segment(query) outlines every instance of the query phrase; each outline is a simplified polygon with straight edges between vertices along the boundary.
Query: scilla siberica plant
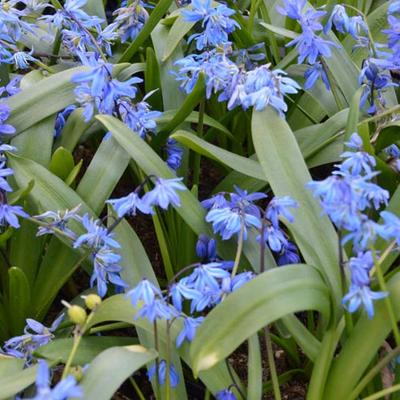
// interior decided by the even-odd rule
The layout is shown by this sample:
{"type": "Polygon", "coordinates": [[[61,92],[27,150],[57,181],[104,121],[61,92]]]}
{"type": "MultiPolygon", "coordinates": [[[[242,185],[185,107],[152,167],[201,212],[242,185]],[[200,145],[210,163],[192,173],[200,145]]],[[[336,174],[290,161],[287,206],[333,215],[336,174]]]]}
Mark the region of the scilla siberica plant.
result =
{"type": "Polygon", "coordinates": [[[232,2],[193,1],[0,0],[0,371],[0,398],[47,400],[132,398],[161,400],[290,398],[294,381],[300,398],[316,400],[396,398],[399,387],[400,317],[400,281],[398,257],[400,246],[400,202],[399,97],[400,2],[330,2],[295,0],[232,2]]]}

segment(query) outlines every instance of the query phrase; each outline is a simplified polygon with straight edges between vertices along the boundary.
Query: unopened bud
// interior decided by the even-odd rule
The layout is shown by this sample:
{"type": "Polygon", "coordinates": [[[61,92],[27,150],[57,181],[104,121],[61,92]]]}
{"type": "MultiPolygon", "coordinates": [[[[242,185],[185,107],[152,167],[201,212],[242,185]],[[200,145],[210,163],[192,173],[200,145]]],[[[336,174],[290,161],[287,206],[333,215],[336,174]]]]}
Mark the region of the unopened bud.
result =
{"type": "Polygon", "coordinates": [[[81,307],[76,305],[72,305],[68,310],[68,315],[72,322],[76,324],[81,326],[85,323],[87,316],[86,311],[81,307]]]}
{"type": "Polygon", "coordinates": [[[80,366],[73,366],[75,367],[71,367],[69,371],[69,374],[73,376],[76,380],[78,382],[83,378],[84,372],[82,367],[80,366]]]}
{"type": "Polygon", "coordinates": [[[99,295],[93,294],[89,294],[91,295],[84,296],[85,303],[88,309],[91,310],[95,309],[97,306],[101,304],[102,300],[99,295]]]}

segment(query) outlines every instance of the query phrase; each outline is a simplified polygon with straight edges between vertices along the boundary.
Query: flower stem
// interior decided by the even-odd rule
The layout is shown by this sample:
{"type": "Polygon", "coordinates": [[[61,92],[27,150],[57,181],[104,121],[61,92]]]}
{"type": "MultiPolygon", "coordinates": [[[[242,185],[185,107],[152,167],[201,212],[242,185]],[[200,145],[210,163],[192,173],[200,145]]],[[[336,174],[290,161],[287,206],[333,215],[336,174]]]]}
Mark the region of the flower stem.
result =
{"type": "MultiPolygon", "coordinates": [[[[204,127],[205,102],[203,98],[200,102],[199,107],[199,117],[197,127],[197,136],[202,139],[204,127]]],[[[196,153],[194,154],[193,165],[193,185],[194,185],[198,186],[200,177],[200,166],[201,158],[200,154],[196,153]]]]}
{"type": "Polygon", "coordinates": [[[170,358],[171,352],[170,340],[171,342],[170,335],[170,328],[171,326],[168,320],[167,323],[167,328],[166,333],[167,331],[166,339],[167,341],[166,346],[167,344],[166,355],[166,377],[165,400],[170,400],[171,398],[171,387],[170,374],[171,362],[170,358]]]}
{"type": "Polygon", "coordinates": [[[267,354],[268,362],[271,378],[273,389],[274,396],[275,400],[281,400],[281,395],[278,376],[277,373],[274,357],[271,338],[270,335],[270,331],[268,326],[267,325],[264,329],[265,335],[265,339],[267,354]]]}
{"type": "Polygon", "coordinates": [[[238,241],[238,245],[234,262],[234,265],[232,269],[231,278],[232,279],[234,278],[238,270],[239,265],[242,251],[243,250],[244,234],[244,220],[241,225],[241,229],[240,229],[238,241]]]}
{"type": "Polygon", "coordinates": [[[396,347],[391,351],[374,366],[361,380],[353,390],[350,395],[349,400],[353,400],[357,399],[362,391],[373,378],[389,363],[392,359],[400,354],[400,347],[396,347]]]}
{"type": "Polygon", "coordinates": [[[375,393],[374,394],[364,398],[363,400],[376,400],[384,397],[389,394],[393,393],[400,390],[400,384],[398,384],[391,387],[387,388],[375,393]]]}
{"type": "Polygon", "coordinates": [[[75,327],[73,346],[70,353],[64,368],[61,380],[66,378],[67,377],[72,364],[79,346],[86,329],[90,322],[93,317],[94,313],[92,312],[88,317],[85,322],[85,324],[81,328],[78,324],[76,328],[75,327]]]}
{"type": "Polygon", "coordinates": [[[145,400],[145,398],[142,392],[136,382],[133,378],[134,377],[130,377],[129,380],[133,387],[136,393],[140,400],[145,400]]]}
{"type": "MultiPolygon", "coordinates": [[[[155,380],[156,384],[156,399],[160,399],[161,397],[160,389],[159,372],[159,358],[158,355],[155,362],[156,366],[155,380]]],[[[155,320],[153,324],[154,334],[154,347],[158,354],[159,349],[158,332],[157,321],[155,320]]]]}
{"type": "Polygon", "coordinates": [[[381,291],[388,293],[388,296],[384,298],[384,300],[388,313],[392,326],[392,328],[396,344],[396,346],[400,346],[400,333],[393,307],[390,297],[390,294],[387,287],[384,276],[382,271],[380,262],[378,262],[375,249],[372,249],[374,264],[376,273],[381,291]]]}

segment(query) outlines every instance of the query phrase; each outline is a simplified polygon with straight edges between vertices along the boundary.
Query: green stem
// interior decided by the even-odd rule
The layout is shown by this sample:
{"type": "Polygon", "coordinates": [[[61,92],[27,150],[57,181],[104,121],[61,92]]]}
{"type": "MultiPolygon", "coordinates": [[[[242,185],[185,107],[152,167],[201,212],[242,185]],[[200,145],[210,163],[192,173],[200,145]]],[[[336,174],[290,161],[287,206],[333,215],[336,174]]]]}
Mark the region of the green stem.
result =
{"type": "Polygon", "coordinates": [[[395,357],[400,354],[400,347],[397,347],[391,351],[383,358],[372,368],[370,370],[362,379],[352,391],[348,400],[356,400],[359,396],[362,391],[375,376],[395,357]]]}
{"type": "Polygon", "coordinates": [[[252,32],[254,25],[255,13],[256,15],[257,10],[259,7],[260,0],[252,0],[251,3],[250,12],[248,20],[247,28],[250,33],[252,32]]]}
{"type": "Polygon", "coordinates": [[[61,380],[65,379],[67,377],[75,356],[81,341],[86,329],[90,322],[93,317],[94,313],[92,312],[88,317],[85,322],[85,324],[81,327],[77,326],[75,329],[73,346],[70,353],[64,368],[61,380]]]}
{"type": "Polygon", "coordinates": [[[375,249],[372,249],[374,264],[376,273],[381,291],[388,293],[388,296],[384,298],[384,300],[388,313],[392,326],[392,328],[396,344],[396,346],[400,346],[400,333],[399,328],[397,324],[397,320],[394,311],[390,297],[390,294],[387,287],[381,267],[381,263],[377,261],[376,253],[375,249]]]}
{"type": "MultiPolygon", "coordinates": [[[[156,399],[161,399],[160,385],[159,378],[159,359],[158,355],[155,362],[156,366],[155,378],[156,386],[156,399]]],[[[159,349],[158,330],[157,321],[155,320],[153,324],[154,334],[154,347],[158,354],[159,353],[159,349]]]]}
{"type": "Polygon", "coordinates": [[[234,263],[232,270],[231,277],[233,279],[237,273],[240,261],[241,255],[243,249],[244,235],[244,221],[242,221],[240,232],[239,231],[238,245],[235,258],[234,263]]]}
{"type": "Polygon", "coordinates": [[[99,332],[103,332],[120,329],[124,329],[132,327],[132,324],[130,324],[123,322],[119,322],[115,323],[112,323],[96,327],[90,329],[89,334],[94,334],[99,332]]]}
{"type": "MultiPolygon", "coordinates": [[[[200,102],[199,107],[199,117],[197,127],[197,136],[202,139],[204,127],[205,102],[203,98],[200,102]]],[[[197,185],[198,187],[200,176],[200,169],[201,155],[197,153],[194,154],[193,165],[193,185],[197,185]]]]}
{"type": "Polygon", "coordinates": [[[343,109],[344,107],[340,98],[340,96],[338,92],[338,89],[336,80],[330,70],[328,66],[323,58],[321,58],[321,62],[326,73],[329,83],[331,87],[335,102],[339,111],[343,109]]]}
{"type": "Polygon", "coordinates": [[[204,399],[205,400],[210,400],[211,396],[211,395],[210,391],[206,388],[204,399]]]}
{"type": "Polygon", "coordinates": [[[133,378],[134,377],[130,377],[129,380],[133,387],[136,393],[140,400],[146,400],[142,392],[136,382],[133,378]]]}
{"type": "Polygon", "coordinates": [[[275,400],[281,400],[281,395],[278,375],[277,372],[275,362],[272,345],[269,328],[267,325],[264,329],[265,335],[266,349],[267,353],[268,363],[273,389],[274,396],[275,400]]]}
{"type": "Polygon", "coordinates": [[[171,398],[171,394],[170,375],[170,368],[171,364],[170,357],[171,350],[170,341],[170,328],[171,326],[168,320],[167,322],[167,334],[166,341],[167,339],[166,348],[166,371],[165,400],[170,400],[171,398]]]}
{"type": "Polygon", "coordinates": [[[372,395],[364,398],[363,400],[376,400],[386,396],[387,395],[395,392],[400,390],[400,384],[398,384],[391,387],[387,388],[375,393],[372,395]]]}

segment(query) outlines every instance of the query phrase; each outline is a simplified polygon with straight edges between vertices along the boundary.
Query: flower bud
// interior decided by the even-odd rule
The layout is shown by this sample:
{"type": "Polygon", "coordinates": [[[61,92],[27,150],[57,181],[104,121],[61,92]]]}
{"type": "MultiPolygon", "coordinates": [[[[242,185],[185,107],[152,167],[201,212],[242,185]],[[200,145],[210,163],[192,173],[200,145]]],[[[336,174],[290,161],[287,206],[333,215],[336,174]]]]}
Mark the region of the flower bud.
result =
{"type": "Polygon", "coordinates": [[[88,309],[90,310],[94,310],[97,306],[101,304],[102,300],[99,295],[93,294],[91,294],[84,297],[85,303],[88,309]]]}
{"type": "Polygon", "coordinates": [[[84,372],[82,367],[80,366],[74,366],[70,368],[69,373],[71,375],[75,378],[78,383],[83,377],[84,373],[84,372]]]}
{"type": "Polygon", "coordinates": [[[68,315],[71,321],[74,323],[82,326],[85,322],[87,317],[86,311],[81,307],[76,305],[72,305],[68,310],[68,315]]]}

